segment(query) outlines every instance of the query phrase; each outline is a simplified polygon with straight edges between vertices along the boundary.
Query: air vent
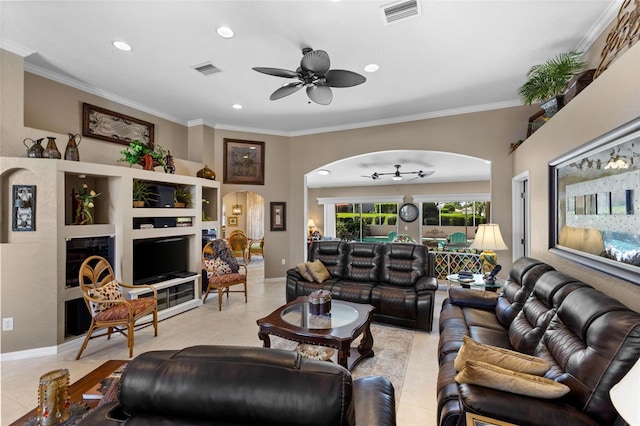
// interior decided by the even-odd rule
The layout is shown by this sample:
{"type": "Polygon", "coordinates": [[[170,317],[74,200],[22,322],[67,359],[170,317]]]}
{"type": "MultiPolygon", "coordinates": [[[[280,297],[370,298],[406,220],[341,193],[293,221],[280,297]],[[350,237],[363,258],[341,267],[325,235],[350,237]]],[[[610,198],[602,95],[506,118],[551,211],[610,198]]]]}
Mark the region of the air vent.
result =
{"type": "Polygon", "coordinates": [[[221,71],[217,68],[214,65],[209,62],[199,65],[191,67],[204,75],[210,75],[221,71]]]}
{"type": "Polygon", "coordinates": [[[394,3],[383,7],[384,17],[386,24],[390,24],[416,16],[420,16],[419,4],[417,0],[410,0],[408,1],[403,1],[394,3]]]}

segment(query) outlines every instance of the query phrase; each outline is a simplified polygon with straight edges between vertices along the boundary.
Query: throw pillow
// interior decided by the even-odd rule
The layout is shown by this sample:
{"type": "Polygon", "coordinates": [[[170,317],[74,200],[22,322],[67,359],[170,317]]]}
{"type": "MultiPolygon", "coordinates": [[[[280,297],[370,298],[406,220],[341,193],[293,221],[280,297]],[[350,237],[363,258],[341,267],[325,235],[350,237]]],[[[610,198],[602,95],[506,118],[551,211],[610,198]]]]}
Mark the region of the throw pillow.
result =
{"type": "Polygon", "coordinates": [[[540,358],[499,347],[478,343],[468,336],[463,336],[463,344],[458,353],[454,363],[455,371],[460,371],[465,367],[465,363],[469,360],[480,361],[493,365],[518,372],[538,375],[542,375],[550,368],[550,364],[546,361],[540,358]]]}
{"type": "MultiPolygon", "coordinates": [[[[100,302],[107,301],[121,300],[123,299],[119,284],[116,280],[114,280],[98,288],[87,290],[88,297],[89,296],[100,300],[100,302]]],[[[104,311],[118,304],[116,303],[102,303],[90,302],[94,314],[104,311]]]]}
{"type": "Polygon", "coordinates": [[[546,378],[529,374],[516,372],[479,361],[468,360],[463,369],[455,377],[456,382],[460,384],[465,383],[472,384],[523,395],[545,399],[552,399],[561,397],[567,394],[571,390],[568,386],[546,378]]]}
{"type": "Polygon", "coordinates": [[[220,258],[210,259],[204,259],[205,268],[207,271],[207,278],[210,278],[215,275],[215,271],[219,275],[229,274],[233,272],[229,264],[220,258]]]}
{"type": "Polygon", "coordinates": [[[321,283],[332,277],[329,272],[320,260],[317,260],[313,262],[306,262],[307,270],[316,282],[321,283]]]}
{"type": "Polygon", "coordinates": [[[306,263],[300,263],[296,265],[296,267],[299,273],[305,280],[309,282],[313,282],[314,280],[313,276],[308,272],[306,263]]]}

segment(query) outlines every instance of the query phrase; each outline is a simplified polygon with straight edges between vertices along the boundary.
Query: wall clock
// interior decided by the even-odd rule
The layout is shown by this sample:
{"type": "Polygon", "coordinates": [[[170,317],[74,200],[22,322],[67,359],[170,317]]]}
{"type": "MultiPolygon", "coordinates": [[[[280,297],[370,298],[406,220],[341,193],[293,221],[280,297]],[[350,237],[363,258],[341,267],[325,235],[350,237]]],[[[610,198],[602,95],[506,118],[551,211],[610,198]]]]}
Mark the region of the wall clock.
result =
{"type": "Polygon", "coordinates": [[[410,203],[406,203],[401,206],[399,211],[399,215],[401,219],[405,222],[413,222],[418,218],[419,214],[419,208],[415,205],[410,203]]]}

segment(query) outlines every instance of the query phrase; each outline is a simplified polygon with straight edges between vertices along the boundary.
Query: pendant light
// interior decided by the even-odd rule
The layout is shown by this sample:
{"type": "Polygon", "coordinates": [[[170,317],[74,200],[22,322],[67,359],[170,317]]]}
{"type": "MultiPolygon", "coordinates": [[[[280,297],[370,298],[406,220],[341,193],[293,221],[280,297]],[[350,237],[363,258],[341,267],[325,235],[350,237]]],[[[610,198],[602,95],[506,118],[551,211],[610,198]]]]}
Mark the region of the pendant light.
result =
{"type": "Polygon", "coordinates": [[[232,208],[232,214],[237,215],[241,215],[242,213],[242,205],[239,205],[238,198],[238,191],[236,191],[236,205],[233,205],[232,208]]]}

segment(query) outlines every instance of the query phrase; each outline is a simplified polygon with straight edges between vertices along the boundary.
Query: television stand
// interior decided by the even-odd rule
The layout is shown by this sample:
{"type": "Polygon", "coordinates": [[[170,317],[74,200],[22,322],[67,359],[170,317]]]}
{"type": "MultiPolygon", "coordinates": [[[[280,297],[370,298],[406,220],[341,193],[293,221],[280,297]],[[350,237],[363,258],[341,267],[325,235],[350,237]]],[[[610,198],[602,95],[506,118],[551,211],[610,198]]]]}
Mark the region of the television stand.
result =
{"type": "MultiPolygon", "coordinates": [[[[157,290],[158,296],[158,319],[162,320],[194,308],[202,304],[199,294],[199,279],[201,275],[196,273],[184,272],[189,275],[181,278],[172,278],[158,283],[150,284],[157,290]]],[[[152,297],[153,292],[147,288],[141,288],[137,289],[133,289],[128,292],[131,299],[147,297],[152,297]]]]}

